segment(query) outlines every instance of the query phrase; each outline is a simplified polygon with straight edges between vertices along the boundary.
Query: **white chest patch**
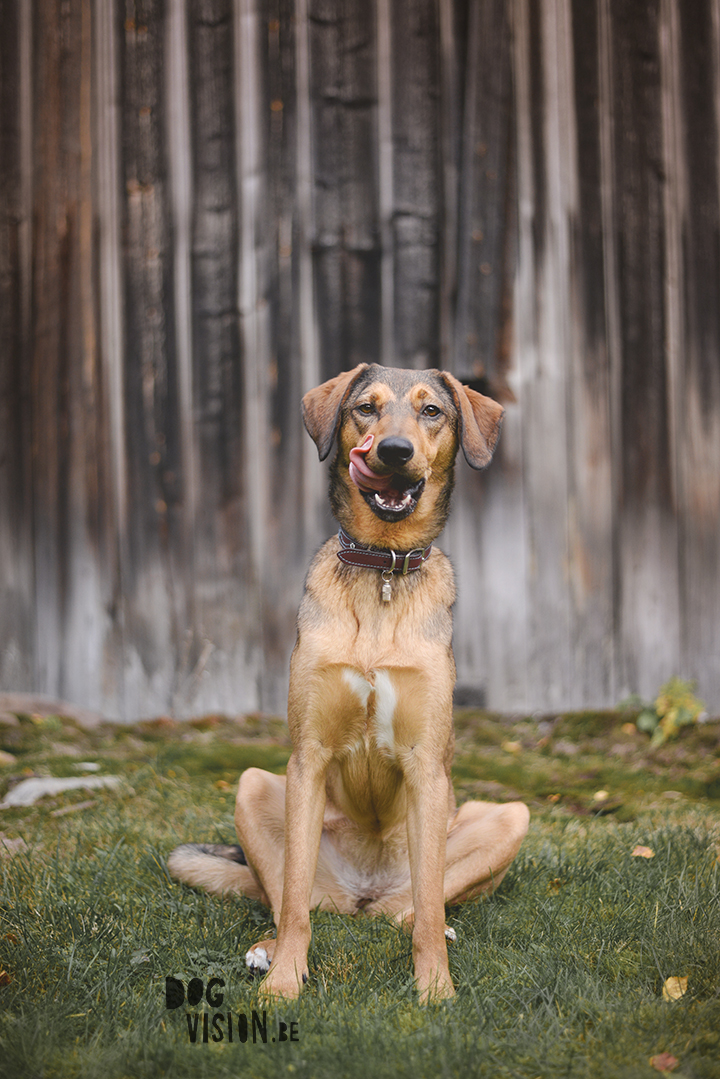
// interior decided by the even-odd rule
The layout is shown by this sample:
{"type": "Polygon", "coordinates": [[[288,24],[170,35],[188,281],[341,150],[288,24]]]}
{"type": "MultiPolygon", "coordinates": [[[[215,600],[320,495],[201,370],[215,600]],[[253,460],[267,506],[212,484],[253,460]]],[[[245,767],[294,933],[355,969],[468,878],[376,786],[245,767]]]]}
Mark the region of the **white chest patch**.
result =
{"type": "Polygon", "coordinates": [[[356,670],[346,667],[343,671],[343,678],[353,692],[359,699],[363,707],[366,708],[370,694],[374,688],[372,684],[367,680],[356,670]]]}
{"type": "Polygon", "coordinates": [[[360,701],[364,709],[367,709],[370,695],[374,690],[373,728],[376,744],[392,752],[394,751],[394,734],[393,723],[397,697],[389,672],[381,669],[372,672],[370,676],[374,681],[367,679],[357,671],[347,667],[343,672],[344,680],[360,701]]]}

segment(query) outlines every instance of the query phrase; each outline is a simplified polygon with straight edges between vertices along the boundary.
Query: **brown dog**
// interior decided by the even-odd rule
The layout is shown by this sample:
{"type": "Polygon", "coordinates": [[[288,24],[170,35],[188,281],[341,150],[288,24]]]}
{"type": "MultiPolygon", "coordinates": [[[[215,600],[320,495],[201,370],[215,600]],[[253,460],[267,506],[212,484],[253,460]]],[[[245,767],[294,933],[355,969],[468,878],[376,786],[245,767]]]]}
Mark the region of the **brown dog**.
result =
{"type": "Polygon", "coordinates": [[[330,500],[342,531],[323,546],[310,567],[299,615],[298,636],[291,663],[288,719],[293,747],[285,778],[251,768],[240,777],[235,818],[240,847],[185,845],[172,852],[168,866],[177,878],[220,894],[234,891],[269,905],[277,926],[277,940],[260,941],[248,951],[248,965],[269,970],[262,989],[271,996],[296,997],[306,979],[311,907],[351,914],[388,914],[412,928],[413,967],[421,1000],[454,993],[448,967],[444,907],[495,889],[517,853],[529,823],[525,805],[466,802],[457,811],[449,772],[453,753],[452,697],[455,673],[451,644],[451,610],[456,593],[450,562],[432,543],[446,522],[458,446],[474,469],[489,464],[499,431],[503,408],[442,371],[410,371],[362,365],[312,390],[303,400],[304,422],[323,460],[338,443],[331,471],[330,500]]]}

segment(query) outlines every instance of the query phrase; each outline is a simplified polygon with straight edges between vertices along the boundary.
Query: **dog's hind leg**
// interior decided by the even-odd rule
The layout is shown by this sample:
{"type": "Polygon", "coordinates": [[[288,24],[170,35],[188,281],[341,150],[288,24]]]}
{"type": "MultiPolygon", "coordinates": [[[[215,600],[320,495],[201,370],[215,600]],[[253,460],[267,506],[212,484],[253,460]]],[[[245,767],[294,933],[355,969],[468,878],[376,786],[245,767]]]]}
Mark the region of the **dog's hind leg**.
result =
{"type": "Polygon", "coordinates": [[[462,902],[484,893],[492,893],[499,885],[517,854],[528,829],[529,811],[525,805],[518,802],[498,804],[471,801],[463,804],[458,810],[450,825],[447,838],[445,876],[445,902],[449,904],[462,902]]]}
{"type": "MultiPolygon", "coordinates": [[[[472,801],[463,804],[450,822],[446,842],[444,885],[444,904],[453,905],[483,894],[491,894],[500,884],[517,854],[528,829],[529,812],[523,803],[496,804],[472,801]]],[[[411,931],[415,921],[412,890],[409,884],[395,894],[367,906],[363,912],[367,915],[386,914],[411,931]]],[[[453,930],[445,925],[445,935],[448,940],[456,939],[453,930]]]]}

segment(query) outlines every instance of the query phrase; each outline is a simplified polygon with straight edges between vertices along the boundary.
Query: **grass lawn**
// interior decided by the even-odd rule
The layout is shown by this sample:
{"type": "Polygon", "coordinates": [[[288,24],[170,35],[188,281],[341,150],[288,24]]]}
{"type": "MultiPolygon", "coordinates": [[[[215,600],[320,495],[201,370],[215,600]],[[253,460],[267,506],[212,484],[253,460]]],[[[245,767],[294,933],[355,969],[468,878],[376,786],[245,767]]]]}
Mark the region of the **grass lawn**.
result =
{"type": "Polygon", "coordinates": [[[282,772],[290,751],[283,722],[256,716],[234,721],[212,716],[183,726],[167,721],[85,731],[62,717],[19,717],[18,725],[0,726],[0,748],[14,756],[0,773],[0,795],[13,775],[82,776],[84,762],[100,765],[97,775],[122,775],[125,785],[113,791],[73,791],[0,813],[0,1074],[14,1079],[173,1076],[341,1077],[591,1077],[640,1079],[671,1071],[675,1077],[718,1079],[720,1068],[720,723],[683,729],[678,740],[654,751],[621,713],[589,713],[552,717],[500,717],[469,711],[457,714],[458,745],[455,775],[458,798],[525,799],[533,815],[529,837],[497,895],[446,912],[458,935],[449,956],[458,996],[452,1001],[420,1008],[413,992],[409,938],[387,921],[315,914],[309,984],[300,1002],[264,1009],[243,959],[247,946],[272,927],[267,910],[249,900],[218,901],[171,881],[166,870],[166,855],[181,840],[235,841],[232,814],[237,775],[251,764],[282,772]],[[207,1000],[166,1008],[166,976],[183,981],[220,979],[207,1000]],[[664,999],[663,986],[672,977],[680,993],[677,999],[664,999]],[[203,1013],[208,1013],[208,1041],[203,1043],[203,1013]]]}

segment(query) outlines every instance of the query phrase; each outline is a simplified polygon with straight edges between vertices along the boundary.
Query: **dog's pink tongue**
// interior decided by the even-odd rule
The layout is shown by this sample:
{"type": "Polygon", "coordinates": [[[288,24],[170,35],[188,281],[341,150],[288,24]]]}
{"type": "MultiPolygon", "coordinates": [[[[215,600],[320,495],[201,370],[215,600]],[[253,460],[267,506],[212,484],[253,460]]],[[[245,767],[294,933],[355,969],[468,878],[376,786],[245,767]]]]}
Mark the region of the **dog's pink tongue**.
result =
{"type": "Polygon", "coordinates": [[[392,475],[380,476],[370,469],[365,460],[365,456],[371,448],[375,437],[370,433],[361,445],[352,449],[349,454],[350,460],[349,469],[350,479],[363,491],[383,491],[391,486],[392,475]]]}

